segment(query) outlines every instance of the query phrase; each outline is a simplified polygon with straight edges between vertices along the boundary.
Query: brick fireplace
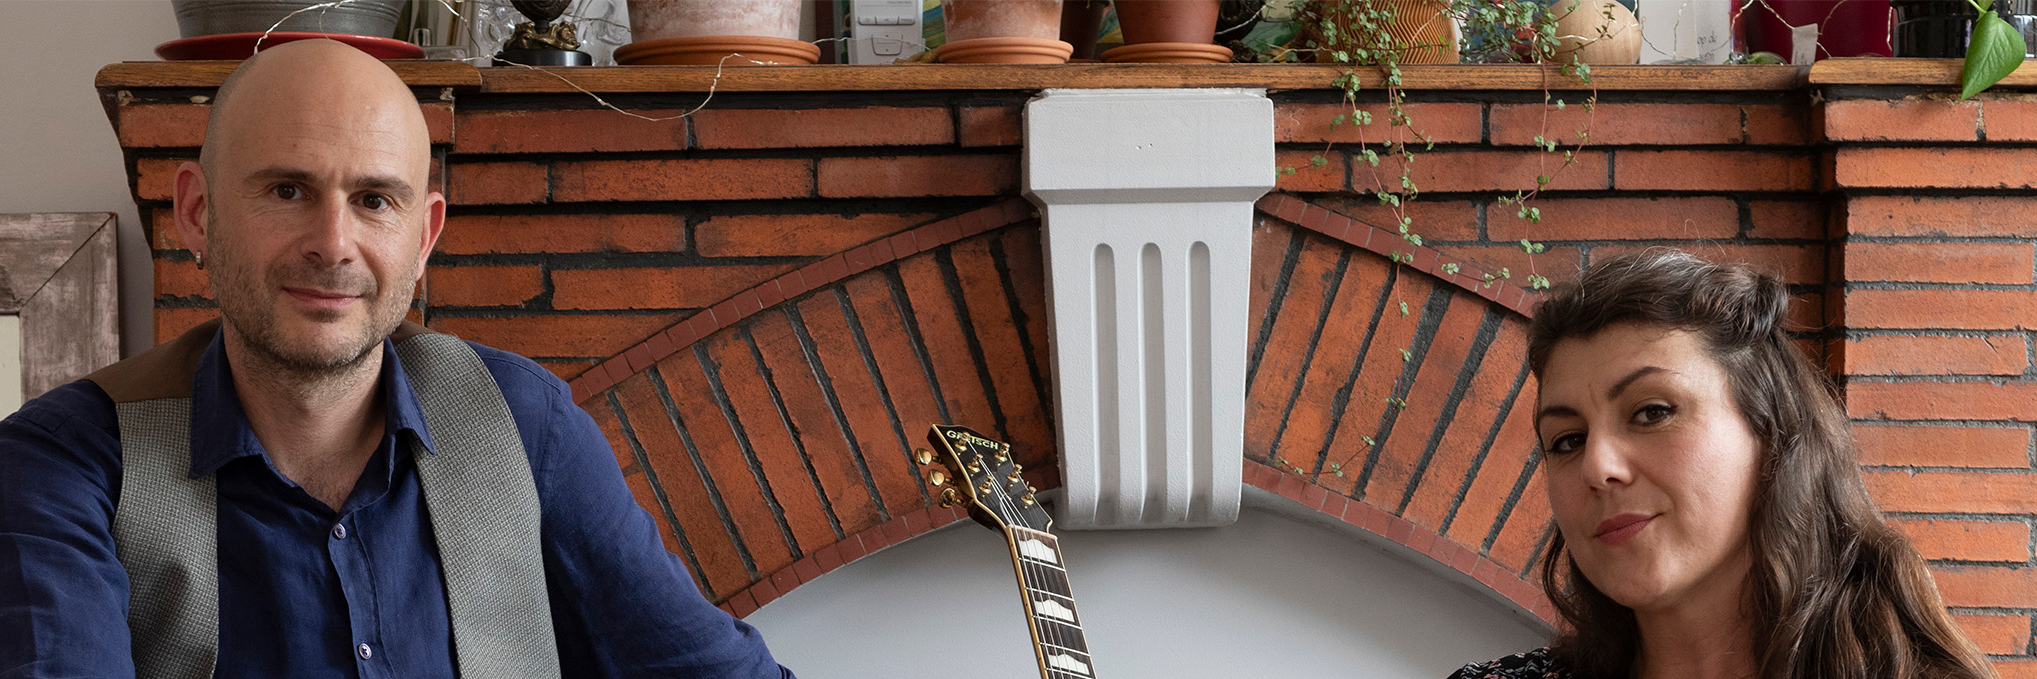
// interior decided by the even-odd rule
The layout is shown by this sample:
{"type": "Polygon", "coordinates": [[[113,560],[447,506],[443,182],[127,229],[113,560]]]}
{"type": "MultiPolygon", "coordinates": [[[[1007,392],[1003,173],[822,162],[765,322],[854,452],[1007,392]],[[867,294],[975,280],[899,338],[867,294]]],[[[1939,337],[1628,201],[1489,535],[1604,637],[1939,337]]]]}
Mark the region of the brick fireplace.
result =
{"type": "MultiPolygon", "coordinates": [[[[1831,60],[1814,67],[1610,67],[1597,70],[1594,111],[1579,106],[1590,91],[1558,91],[1563,110],[1543,104],[1552,73],[1521,66],[1408,67],[1409,115],[1435,142],[1413,169],[1424,195],[1410,209],[1425,246],[1409,246],[1368,191],[1377,179],[1350,142],[1385,131],[1333,125],[1336,70],[1298,66],[831,67],[571,69],[562,75],[431,62],[397,64],[427,113],[450,217],[415,313],[430,327],[533,357],[562,377],[609,436],[629,483],[709,597],[740,616],[848,562],[961,518],[931,503],[908,456],[930,422],[961,422],[1009,443],[1036,487],[1061,485],[1041,217],[1021,191],[1025,107],[1046,88],[1265,88],[1272,102],[1276,164],[1295,169],[1255,205],[1251,251],[1216,254],[1250,260],[1242,480],[1369,532],[1538,616],[1551,616],[1529,576],[1551,533],[1527,412],[1535,388],[1523,366],[1528,272],[1562,280],[1590,258],[1663,244],[1764,267],[1793,285],[1800,340],[1842,383],[1870,490],[1931,563],[1946,603],[2006,676],[2037,676],[2030,629],[2037,602],[2030,520],[2037,514],[2031,423],[2037,419],[2030,330],[2037,323],[2036,228],[2023,211],[2036,207],[2037,78],[2028,69],[1978,101],[1951,102],[1956,62],[1831,60]],[[1538,173],[1553,176],[1533,226],[1495,199],[1532,186],[1538,173]],[[1591,137],[1571,169],[1533,144],[1589,123],[1591,137]],[[576,84],[637,115],[646,121],[603,108],[576,84]],[[1514,278],[1486,286],[1483,274],[1506,268],[1514,278]],[[1521,238],[1549,245],[1531,259],[1521,238]]],[[[158,341],[213,315],[205,280],[168,225],[170,172],[198,152],[209,95],[231,63],[115,63],[98,77],[154,247],[158,341]]]]}

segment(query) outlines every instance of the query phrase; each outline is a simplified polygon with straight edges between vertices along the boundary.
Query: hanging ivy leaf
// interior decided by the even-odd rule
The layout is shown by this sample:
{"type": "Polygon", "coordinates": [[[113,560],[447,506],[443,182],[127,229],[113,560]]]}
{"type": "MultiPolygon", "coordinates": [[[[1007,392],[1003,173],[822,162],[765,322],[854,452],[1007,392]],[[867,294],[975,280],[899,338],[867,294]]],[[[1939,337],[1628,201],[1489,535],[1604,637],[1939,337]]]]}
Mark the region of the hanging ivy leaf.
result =
{"type": "Polygon", "coordinates": [[[1968,0],[1980,13],[1971,30],[1968,49],[1960,77],[1962,88],[1961,100],[1969,98],[1995,84],[2016,70],[2025,59],[2025,44],[2019,32],[1992,10],[1992,0],[1985,5],[1968,0]]]}

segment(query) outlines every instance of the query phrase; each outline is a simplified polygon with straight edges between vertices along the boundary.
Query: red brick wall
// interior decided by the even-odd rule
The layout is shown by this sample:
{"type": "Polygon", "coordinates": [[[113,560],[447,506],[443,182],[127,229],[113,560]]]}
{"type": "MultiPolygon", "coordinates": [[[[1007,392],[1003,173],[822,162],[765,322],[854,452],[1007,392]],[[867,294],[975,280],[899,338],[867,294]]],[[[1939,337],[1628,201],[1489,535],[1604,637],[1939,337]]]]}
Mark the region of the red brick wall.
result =
{"type": "Polygon", "coordinates": [[[1835,319],[1845,327],[1844,339],[1835,338],[1833,368],[1846,376],[1849,409],[1862,445],[1861,459],[1870,489],[1938,572],[1941,593],[1985,651],[2019,658],[1999,664],[2006,677],[2037,676],[2031,653],[2030,615],[2037,606],[2037,577],[2032,577],[2031,514],[2037,503],[2037,476],[2031,476],[2031,422],[2037,419],[2037,384],[2032,384],[2030,330],[2037,327],[2037,286],[2031,285],[2037,178],[2029,173],[2037,154],[2037,100],[2011,93],[1958,104],[1939,96],[1834,89],[1823,107],[1823,126],[1836,166],[1831,183],[1846,238],[1835,246],[1835,270],[1844,299],[1835,319]]]}
{"type": "MultiPolygon", "coordinates": [[[[1574,93],[1563,111],[1544,110],[1539,92],[1415,92],[1410,112],[1436,142],[1412,170],[1425,194],[1410,210],[1428,244],[1410,265],[1393,267],[1384,253],[1406,250],[1377,201],[1360,194],[1378,179],[1348,151],[1355,129],[1331,127],[1336,94],[1304,90],[1275,94],[1280,163],[1297,168],[1261,206],[1253,257],[1246,480],[1382,535],[1546,614],[1523,575],[1548,542],[1547,514],[1521,399],[1535,388],[1521,369],[1521,324],[1532,299],[1516,286],[1478,286],[1479,274],[1504,268],[1562,279],[1595,256],[1662,244],[1760,265],[1792,283],[1800,338],[1843,382],[1871,489],[1938,572],[1947,603],[2008,676],[2037,676],[2030,617],[2037,607],[2030,524],[2037,502],[2031,473],[2033,266],[2033,102],[2015,93],[1960,106],[1890,88],[1778,92],[1604,92],[1578,165],[1556,175],[1532,227],[1495,202],[1560,162],[1532,148],[1535,135],[1568,140],[1584,114],[1574,93]],[[1407,409],[1387,418],[1384,393],[1412,383],[1407,409]],[[1410,360],[1368,347],[1422,347],[1410,360]],[[1531,259],[1518,246],[1523,237],[1549,246],[1531,259]],[[1380,299],[1408,300],[1408,320],[1380,299]]],[[[461,90],[451,102],[424,95],[453,216],[423,288],[419,313],[433,327],[532,356],[562,375],[609,434],[632,486],[712,597],[740,614],[856,557],[958,518],[928,503],[905,456],[932,420],[965,422],[1013,442],[1041,488],[1056,486],[1038,228],[1018,194],[1019,108],[1030,92],[724,93],[691,118],[651,123],[596,109],[581,94],[499,95],[461,90]]],[[[204,118],[189,89],[136,90],[112,109],[143,210],[154,217],[159,338],[213,314],[203,278],[166,227],[167,172],[197,150],[204,118]]],[[[698,95],[617,94],[609,99],[653,118],[697,105],[698,95]]]]}

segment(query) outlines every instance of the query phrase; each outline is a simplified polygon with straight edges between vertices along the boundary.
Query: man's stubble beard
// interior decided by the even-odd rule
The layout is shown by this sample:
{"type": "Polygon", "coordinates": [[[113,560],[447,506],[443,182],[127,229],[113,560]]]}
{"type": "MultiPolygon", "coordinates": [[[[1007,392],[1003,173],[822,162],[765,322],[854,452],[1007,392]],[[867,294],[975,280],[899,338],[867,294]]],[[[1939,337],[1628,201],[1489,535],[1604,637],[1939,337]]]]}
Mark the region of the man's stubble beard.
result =
{"type": "Polygon", "coordinates": [[[299,259],[270,265],[264,277],[257,274],[254,264],[237,255],[235,240],[220,230],[216,216],[207,214],[209,242],[212,258],[210,275],[222,316],[238,333],[256,361],[267,367],[310,378],[343,374],[360,365],[401,322],[408,304],[386,303],[380,298],[381,290],[371,274],[360,266],[318,268],[299,259]],[[294,346],[276,322],[276,295],[288,294],[271,287],[270,282],[360,293],[369,313],[366,323],[336,349],[322,352],[312,347],[294,346]]]}

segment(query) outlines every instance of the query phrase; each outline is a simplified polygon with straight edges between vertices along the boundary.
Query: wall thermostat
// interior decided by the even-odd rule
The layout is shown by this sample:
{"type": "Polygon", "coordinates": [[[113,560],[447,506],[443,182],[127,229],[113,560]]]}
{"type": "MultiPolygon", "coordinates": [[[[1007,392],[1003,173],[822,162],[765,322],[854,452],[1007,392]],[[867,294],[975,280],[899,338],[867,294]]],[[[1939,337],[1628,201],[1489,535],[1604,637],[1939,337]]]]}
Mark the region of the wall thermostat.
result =
{"type": "Polygon", "coordinates": [[[860,64],[888,64],[924,51],[922,4],[920,0],[851,0],[846,21],[850,38],[849,63],[860,64]]]}

